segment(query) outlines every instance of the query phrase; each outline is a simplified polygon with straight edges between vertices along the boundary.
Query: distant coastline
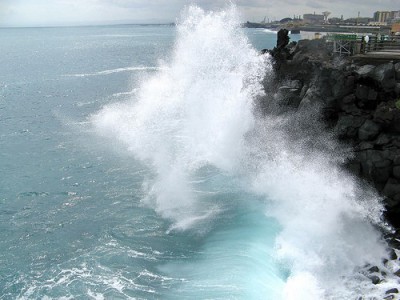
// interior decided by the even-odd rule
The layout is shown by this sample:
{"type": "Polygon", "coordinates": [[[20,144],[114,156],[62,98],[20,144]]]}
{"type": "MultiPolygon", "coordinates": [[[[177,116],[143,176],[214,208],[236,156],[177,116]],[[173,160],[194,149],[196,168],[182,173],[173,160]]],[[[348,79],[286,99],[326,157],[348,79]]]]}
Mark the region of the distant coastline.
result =
{"type": "Polygon", "coordinates": [[[277,31],[282,28],[286,28],[289,30],[303,31],[314,32],[348,32],[371,33],[379,33],[377,32],[383,33],[390,32],[390,26],[379,26],[357,25],[348,25],[344,24],[338,25],[334,24],[314,25],[303,25],[288,27],[287,24],[267,23],[264,24],[262,23],[247,22],[242,24],[242,27],[247,28],[261,28],[273,30],[277,31]]]}

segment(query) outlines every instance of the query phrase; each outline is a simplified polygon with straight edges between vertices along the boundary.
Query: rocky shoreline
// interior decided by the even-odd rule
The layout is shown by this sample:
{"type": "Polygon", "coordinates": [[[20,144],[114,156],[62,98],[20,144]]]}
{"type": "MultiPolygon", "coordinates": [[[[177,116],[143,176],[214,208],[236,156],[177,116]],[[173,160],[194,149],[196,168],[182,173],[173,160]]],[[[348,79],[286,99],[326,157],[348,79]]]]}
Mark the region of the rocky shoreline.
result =
{"type": "Polygon", "coordinates": [[[395,60],[379,61],[368,59],[355,59],[351,57],[338,57],[333,55],[328,42],[324,40],[302,40],[297,43],[289,43],[281,38],[278,37],[277,47],[272,50],[263,50],[272,56],[275,71],[273,78],[265,81],[266,98],[260,99],[259,104],[262,111],[267,114],[271,108],[266,102],[269,96],[279,100],[274,113],[283,113],[290,111],[295,114],[307,115],[309,120],[316,117],[319,122],[299,122],[293,126],[321,127],[339,141],[349,153],[343,161],[343,167],[376,190],[382,197],[386,211],[385,217],[393,228],[393,232],[386,234],[385,238],[392,249],[382,267],[374,266],[367,266],[359,272],[370,279],[373,284],[383,283],[388,276],[395,276],[399,285],[388,289],[382,299],[399,299],[400,273],[399,261],[400,251],[400,62],[395,60]]]}

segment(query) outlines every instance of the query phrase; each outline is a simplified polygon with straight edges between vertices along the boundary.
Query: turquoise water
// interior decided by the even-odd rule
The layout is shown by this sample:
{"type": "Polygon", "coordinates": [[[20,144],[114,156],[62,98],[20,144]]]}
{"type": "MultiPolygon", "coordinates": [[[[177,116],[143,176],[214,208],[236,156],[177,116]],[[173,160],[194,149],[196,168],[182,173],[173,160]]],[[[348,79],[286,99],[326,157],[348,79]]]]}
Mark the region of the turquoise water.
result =
{"type": "MultiPolygon", "coordinates": [[[[160,218],[152,209],[139,204],[143,196],[142,182],[150,170],[131,157],[117,151],[86,130],[85,123],[90,115],[101,109],[103,105],[125,100],[130,97],[142,78],[153,74],[159,59],[167,59],[174,44],[176,28],[166,26],[112,26],[105,27],[42,28],[0,29],[0,66],[0,145],[1,149],[0,220],[1,235],[0,248],[0,287],[2,299],[52,297],[85,298],[89,296],[154,298],[174,296],[174,290],[191,283],[196,274],[190,274],[188,261],[206,260],[211,255],[216,259],[229,261],[231,256],[241,256],[249,245],[239,243],[230,253],[218,241],[240,232],[233,232],[230,225],[239,221],[250,227],[246,220],[251,220],[260,212],[250,211],[238,216],[232,207],[217,224],[211,225],[206,235],[194,232],[165,234],[170,223],[160,218]],[[206,243],[213,245],[204,253],[206,243]],[[176,275],[172,268],[177,268],[176,275]]],[[[247,33],[260,48],[273,46],[275,36],[250,29],[247,33]]],[[[231,279],[225,287],[215,287],[221,297],[242,293],[240,283],[243,278],[237,278],[237,287],[230,291],[231,279]]],[[[240,198],[233,191],[224,191],[217,197],[240,198]]],[[[244,264],[235,266],[239,270],[229,275],[234,277],[248,267],[244,264]]],[[[205,272],[205,267],[194,266],[198,272],[205,272]]]]}
{"type": "Polygon", "coordinates": [[[259,29],[238,29],[234,13],[207,14],[194,9],[178,28],[167,26],[125,26],[0,29],[0,171],[0,299],[36,299],[43,298],[86,299],[282,299],[320,299],[324,292],[321,286],[336,286],[342,274],[334,268],[339,262],[350,266],[360,264],[364,255],[369,259],[380,258],[383,250],[375,244],[378,236],[363,215],[377,216],[373,208],[367,211],[351,202],[357,192],[348,178],[330,169],[315,156],[316,163],[309,168],[297,163],[305,159],[295,152],[287,156],[275,126],[283,120],[274,120],[261,126],[266,132],[252,132],[259,121],[252,114],[252,99],[263,93],[258,82],[265,73],[271,72],[270,63],[258,54],[258,50],[275,46],[275,34],[259,29]],[[347,228],[369,234],[373,240],[365,244],[349,235],[347,228]],[[337,249],[343,242],[351,248],[351,254],[337,249]],[[330,193],[339,186],[343,189],[342,193],[330,193]],[[315,220],[317,206],[323,208],[315,220]],[[329,280],[325,277],[327,268],[331,271],[329,280]],[[349,209],[349,216],[342,212],[349,209]]]}

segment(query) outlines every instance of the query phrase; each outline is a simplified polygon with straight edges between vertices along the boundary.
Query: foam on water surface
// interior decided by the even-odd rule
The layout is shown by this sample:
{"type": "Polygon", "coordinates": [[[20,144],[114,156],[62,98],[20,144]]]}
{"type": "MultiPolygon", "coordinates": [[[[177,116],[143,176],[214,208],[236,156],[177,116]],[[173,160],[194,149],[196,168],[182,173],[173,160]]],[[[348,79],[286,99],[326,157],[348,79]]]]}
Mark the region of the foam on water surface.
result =
{"type": "MultiPolygon", "coordinates": [[[[264,95],[261,79],[272,74],[270,59],[254,50],[239,26],[239,19],[234,6],[218,12],[206,12],[195,6],[190,6],[183,13],[177,28],[177,38],[171,59],[143,81],[130,101],[107,106],[91,118],[98,133],[113,140],[117,140],[125,151],[148,166],[152,172],[143,183],[143,205],[152,208],[170,224],[166,235],[199,235],[201,240],[192,261],[180,260],[159,265],[158,271],[169,278],[182,278],[162,295],[167,298],[179,294],[189,298],[298,299],[351,299],[361,295],[370,296],[382,294],[378,286],[368,285],[369,279],[357,274],[356,269],[367,262],[379,265],[386,254],[386,247],[376,227],[384,226],[381,220],[382,206],[378,197],[341,170],[338,164],[344,157],[331,151],[307,148],[301,139],[293,139],[286,126],[294,116],[288,115],[278,117],[272,114],[260,119],[255,112],[255,100],[264,95]]],[[[316,139],[323,143],[327,137],[322,135],[316,139]]]]}

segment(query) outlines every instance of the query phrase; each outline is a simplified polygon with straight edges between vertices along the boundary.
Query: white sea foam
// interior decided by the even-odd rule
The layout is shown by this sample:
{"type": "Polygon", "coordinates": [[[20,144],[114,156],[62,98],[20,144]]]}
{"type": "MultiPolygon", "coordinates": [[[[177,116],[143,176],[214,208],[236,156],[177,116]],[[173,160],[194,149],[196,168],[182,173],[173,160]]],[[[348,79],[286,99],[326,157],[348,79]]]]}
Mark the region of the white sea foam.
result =
{"type": "Polygon", "coordinates": [[[230,172],[241,160],[243,148],[243,135],[253,127],[252,108],[252,97],[260,92],[262,86],[257,82],[265,73],[264,57],[258,56],[237,26],[237,20],[231,11],[218,14],[208,14],[196,7],[190,7],[178,29],[178,37],[174,54],[170,64],[161,68],[158,73],[142,85],[135,104],[127,103],[107,107],[92,119],[101,132],[116,137],[123,142],[136,157],[149,163],[153,166],[157,176],[149,191],[147,202],[153,201],[157,211],[162,215],[180,224],[193,224],[192,220],[201,220],[205,214],[213,214],[200,207],[190,183],[192,175],[203,165],[209,164],[230,172]]]}
{"type": "MultiPolygon", "coordinates": [[[[284,299],[352,299],[359,295],[380,295],[379,287],[369,284],[369,280],[353,270],[367,262],[379,264],[385,253],[385,246],[375,226],[383,226],[381,220],[382,206],[378,197],[371,191],[362,187],[349,175],[343,172],[337,164],[344,158],[330,151],[307,148],[303,141],[292,137],[289,125],[294,116],[290,115],[277,117],[272,114],[260,120],[253,114],[255,98],[263,94],[260,82],[263,76],[272,72],[267,56],[261,56],[254,50],[238,27],[239,23],[235,8],[207,13],[194,5],[185,11],[178,27],[178,35],[174,53],[169,64],[160,67],[156,74],[143,83],[132,101],[108,106],[91,118],[100,134],[119,140],[129,152],[152,167],[155,177],[144,184],[148,195],[143,201],[173,223],[170,229],[179,230],[201,227],[224,211],[224,204],[209,201],[196,190],[196,184],[204,183],[199,178],[203,168],[211,166],[227,178],[235,177],[243,186],[247,185],[246,191],[265,199],[265,214],[277,220],[282,228],[276,239],[275,257],[291,271],[282,293],[284,299]]],[[[309,132],[318,143],[332,143],[327,136],[309,132]]],[[[276,279],[276,288],[282,287],[276,279]]],[[[218,187],[222,188],[224,183],[219,182],[218,187]]],[[[257,276],[264,278],[260,271],[257,276]]]]}
{"type": "Polygon", "coordinates": [[[265,33],[272,34],[276,34],[277,32],[273,30],[267,29],[263,29],[264,34],[265,33]]]}
{"type": "Polygon", "coordinates": [[[114,97],[129,96],[133,95],[137,93],[137,89],[133,89],[133,90],[127,92],[123,92],[115,93],[112,95],[114,97]]]}
{"type": "Polygon", "coordinates": [[[79,77],[98,76],[109,75],[111,74],[124,72],[143,71],[156,71],[160,69],[159,67],[141,66],[137,66],[133,67],[128,67],[105,70],[91,73],[85,73],[71,74],[65,75],[63,76],[74,77],[79,77]]]}

